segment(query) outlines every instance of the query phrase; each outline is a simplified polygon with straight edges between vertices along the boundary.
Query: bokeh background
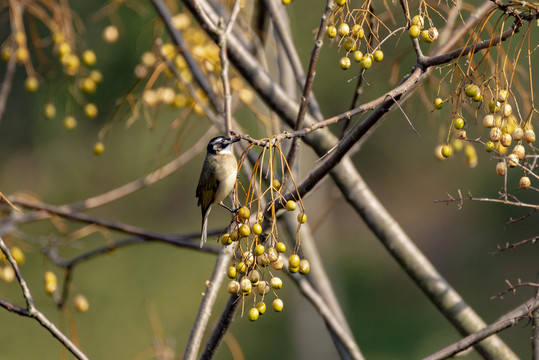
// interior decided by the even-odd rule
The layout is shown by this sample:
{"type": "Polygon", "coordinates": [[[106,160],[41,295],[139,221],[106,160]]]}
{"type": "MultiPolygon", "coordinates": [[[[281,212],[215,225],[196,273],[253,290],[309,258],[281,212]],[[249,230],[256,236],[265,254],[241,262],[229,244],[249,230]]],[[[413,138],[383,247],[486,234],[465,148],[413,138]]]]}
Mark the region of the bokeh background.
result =
{"type": "MultiPolygon", "coordinates": [[[[0,191],[7,195],[19,193],[31,194],[44,202],[58,205],[79,201],[121,185],[153,171],[194,144],[211,123],[202,118],[191,119],[189,130],[170,128],[178,113],[167,108],[160,112],[151,126],[141,118],[128,128],[123,117],[113,117],[116,103],[136,82],[133,71],[142,53],[150,48],[157,15],[147,2],[127,0],[115,13],[99,21],[92,20],[104,2],[88,1],[71,4],[86,26],[81,31],[81,44],[95,51],[105,80],[91,100],[99,105],[100,115],[90,121],[80,114],[77,129],[67,132],[62,125],[67,92],[62,74],[33,95],[24,91],[25,70],[18,67],[5,115],[0,124],[0,191]],[[120,28],[120,40],[111,46],[100,38],[104,27],[112,22],[120,28]],[[102,126],[111,126],[102,156],[94,157],[92,150],[102,126]],[[58,115],[53,119],[44,118],[43,105],[52,99],[57,105],[58,115]],[[177,147],[172,146],[172,139],[178,135],[177,147]]],[[[489,323],[535,294],[528,288],[492,301],[490,297],[507,288],[504,280],[536,281],[538,269],[538,245],[529,245],[493,256],[497,245],[537,236],[537,214],[515,224],[506,223],[525,214],[526,210],[495,204],[465,202],[461,208],[434,202],[458,191],[496,198],[504,182],[494,171],[495,161],[478,146],[479,165],[473,169],[466,167],[462,152],[443,162],[434,157],[434,147],[442,141],[451,117],[449,106],[437,112],[416,93],[402,107],[421,136],[414,135],[401,111],[391,113],[353,158],[362,175],[385,206],[437,268],[484,320],[489,323]]],[[[67,316],[57,310],[42,286],[44,269],[62,273],[40,252],[49,237],[59,234],[49,220],[22,226],[9,240],[24,250],[27,260],[21,269],[39,309],[66,332],[77,337],[85,353],[92,359],[149,359],[156,344],[165,344],[181,357],[200,302],[205,280],[212,274],[214,256],[154,243],[140,244],[123,248],[79,265],[74,272],[72,294],[83,293],[90,301],[90,311],[77,314],[70,304],[67,316]]],[[[397,265],[328,179],[321,184],[304,200],[324,264],[361,350],[368,359],[417,359],[459,339],[459,335],[397,265]]],[[[291,281],[286,278],[281,296],[285,301],[285,310],[279,314],[269,312],[253,324],[238,314],[216,358],[221,359],[240,358],[240,352],[248,359],[298,358],[305,359],[335,358],[337,354],[326,329],[313,307],[300,295],[291,281]]],[[[179,171],[149,188],[87,213],[164,233],[182,233],[199,231],[200,215],[194,194],[204,153],[179,171]]],[[[0,359],[58,359],[65,355],[58,343],[36,322],[0,309],[0,359]]],[[[346,111],[351,103],[355,73],[341,71],[338,66],[339,53],[336,44],[326,41],[320,58],[314,90],[326,117],[346,111]]],[[[396,70],[399,80],[415,62],[406,36],[393,38],[384,48],[385,62],[376,65],[365,75],[369,85],[361,96],[361,103],[377,97],[391,86],[390,73],[396,70]]],[[[323,4],[297,1],[288,7],[292,32],[304,65],[308,60],[323,4]]],[[[530,357],[530,324],[525,321],[500,335],[523,358],[530,357]]],[[[65,247],[61,255],[67,258],[124,235],[95,233],[65,247]]],[[[0,297],[24,305],[17,283],[0,282],[0,297]]],[[[303,145],[298,169],[303,176],[316,165],[317,158],[303,145]]],[[[255,129],[250,135],[257,136],[254,116],[245,109],[236,115],[242,125],[255,129]]],[[[228,223],[227,211],[214,209],[210,222],[212,229],[228,223]]],[[[420,91],[428,100],[434,99],[439,81],[426,82],[420,91]]],[[[228,296],[223,288],[209,326],[214,325],[228,296]]],[[[0,37],[5,40],[9,33],[8,13],[0,13],[0,37]]],[[[517,188],[518,175],[510,174],[510,188],[517,188]]],[[[537,54],[532,54],[533,71],[537,70],[537,54]]],[[[66,222],[72,232],[82,225],[66,222]]],[[[396,10],[396,20],[401,27],[403,20],[396,10]]],[[[475,120],[470,117],[469,125],[475,130],[475,120]]],[[[38,72],[45,73],[46,67],[37,66],[38,72]]],[[[524,198],[538,195],[517,193],[524,198]]],[[[480,358],[471,351],[469,359],[480,358]]],[[[1,73],[5,74],[5,64],[0,64],[1,73]]],[[[339,134],[340,124],[331,129],[339,134]]]]}

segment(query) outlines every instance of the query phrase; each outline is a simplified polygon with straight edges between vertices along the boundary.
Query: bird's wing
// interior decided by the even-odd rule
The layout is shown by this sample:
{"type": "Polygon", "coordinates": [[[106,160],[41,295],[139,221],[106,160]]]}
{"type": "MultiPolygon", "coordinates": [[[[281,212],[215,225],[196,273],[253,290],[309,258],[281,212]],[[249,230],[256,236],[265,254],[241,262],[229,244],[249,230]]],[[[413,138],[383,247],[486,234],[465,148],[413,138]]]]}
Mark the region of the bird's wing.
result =
{"type": "Polygon", "coordinates": [[[203,171],[201,174],[198,185],[196,191],[196,196],[198,199],[198,206],[202,206],[202,214],[205,215],[206,211],[214,201],[215,194],[218,188],[219,182],[211,169],[206,169],[209,171],[203,171]]]}

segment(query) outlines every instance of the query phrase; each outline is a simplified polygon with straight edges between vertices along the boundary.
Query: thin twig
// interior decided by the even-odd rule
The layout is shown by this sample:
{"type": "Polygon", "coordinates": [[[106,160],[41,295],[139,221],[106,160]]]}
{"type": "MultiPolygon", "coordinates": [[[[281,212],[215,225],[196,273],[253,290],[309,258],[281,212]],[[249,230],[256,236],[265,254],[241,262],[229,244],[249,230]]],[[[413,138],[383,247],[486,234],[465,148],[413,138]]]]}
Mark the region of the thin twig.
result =
{"type": "Polygon", "coordinates": [[[201,345],[202,339],[214,306],[218,292],[225,277],[226,273],[226,268],[230,261],[234,252],[234,245],[223,247],[217,258],[213,273],[210,279],[206,284],[206,289],[203,295],[203,299],[200,306],[199,311],[197,316],[188,341],[184,355],[184,360],[191,360],[196,358],[201,345]]]}
{"type": "Polygon", "coordinates": [[[11,253],[0,236],[0,249],[3,252],[14,271],[26,302],[26,309],[8,303],[4,301],[0,302],[0,305],[5,307],[7,310],[15,312],[23,316],[33,318],[36,320],[46,329],[67,349],[78,359],[83,360],[88,360],[87,356],[64,334],[35,307],[31,293],[26,283],[19,270],[17,263],[12,256],[11,253]]]}

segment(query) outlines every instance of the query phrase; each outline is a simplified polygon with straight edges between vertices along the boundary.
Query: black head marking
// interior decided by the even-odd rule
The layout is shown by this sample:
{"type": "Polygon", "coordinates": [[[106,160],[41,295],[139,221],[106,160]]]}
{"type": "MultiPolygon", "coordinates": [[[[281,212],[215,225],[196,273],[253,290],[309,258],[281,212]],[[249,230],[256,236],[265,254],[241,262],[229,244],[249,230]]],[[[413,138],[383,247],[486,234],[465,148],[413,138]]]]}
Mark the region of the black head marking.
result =
{"type": "Polygon", "coordinates": [[[208,144],[207,149],[208,153],[218,154],[223,150],[230,146],[231,144],[240,140],[241,139],[235,138],[231,139],[231,138],[223,136],[219,136],[210,140],[208,144]]]}

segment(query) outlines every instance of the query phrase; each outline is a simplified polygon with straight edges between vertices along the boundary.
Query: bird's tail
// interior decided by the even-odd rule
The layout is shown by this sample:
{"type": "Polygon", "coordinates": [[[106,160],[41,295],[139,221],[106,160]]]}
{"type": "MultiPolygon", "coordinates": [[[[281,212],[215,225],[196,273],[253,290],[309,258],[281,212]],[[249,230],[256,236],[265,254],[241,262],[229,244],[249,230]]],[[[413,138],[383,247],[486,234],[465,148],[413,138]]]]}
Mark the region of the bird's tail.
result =
{"type": "Polygon", "coordinates": [[[206,212],[203,218],[202,225],[201,233],[201,237],[200,248],[202,248],[207,239],[207,227],[208,219],[210,211],[210,207],[206,212]]]}

